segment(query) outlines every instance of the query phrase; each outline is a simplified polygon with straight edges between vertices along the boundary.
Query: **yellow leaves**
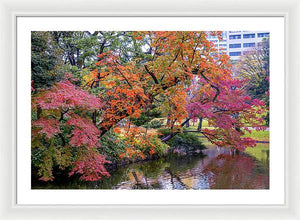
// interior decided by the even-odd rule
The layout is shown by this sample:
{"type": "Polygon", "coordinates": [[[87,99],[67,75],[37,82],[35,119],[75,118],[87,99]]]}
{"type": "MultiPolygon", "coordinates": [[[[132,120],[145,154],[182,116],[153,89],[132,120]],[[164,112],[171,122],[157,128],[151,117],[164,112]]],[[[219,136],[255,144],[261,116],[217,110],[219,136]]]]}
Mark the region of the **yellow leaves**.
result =
{"type": "Polygon", "coordinates": [[[55,157],[56,161],[59,166],[60,169],[64,170],[64,169],[72,164],[72,148],[70,146],[66,146],[61,148],[56,148],[55,151],[55,157]]]}
{"type": "Polygon", "coordinates": [[[110,89],[116,86],[116,84],[115,80],[111,80],[109,79],[107,80],[102,82],[102,86],[103,84],[106,88],[107,86],[107,89],[110,89]]]}
{"type": "Polygon", "coordinates": [[[128,130],[128,131],[123,133],[124,135],[125,142],[127,146],[124,152],[119,155],[120,158],[125,158],[134,159],[139,158],[144,159],[148,156],[152,156],[153,154],[157,153],[168,148],[168,145],[162,143],[160,139],[155,135],[157,134],[149,133],[145,134],[143,130],[145,129],[143,128],[137,127],[133,127],[128,130]]]}
{"type": "Polygon", "coordinates": [[[93,81],[97,80],[98,70],[96,69],[92,71],[91,70],[90,74],[85,75],[84,77],[83,75],[83,80],[85,81],[86,85],[91,86],[93,82],[93,81]]]}
{"type": "Polygon", "coordinates": [[[40,117],[52,117],[54,116],[55,118],[59,118],[61,114],[61,111],[58,109],[50,109],[48,110],[43,110],[40,115],[40,117]]]}

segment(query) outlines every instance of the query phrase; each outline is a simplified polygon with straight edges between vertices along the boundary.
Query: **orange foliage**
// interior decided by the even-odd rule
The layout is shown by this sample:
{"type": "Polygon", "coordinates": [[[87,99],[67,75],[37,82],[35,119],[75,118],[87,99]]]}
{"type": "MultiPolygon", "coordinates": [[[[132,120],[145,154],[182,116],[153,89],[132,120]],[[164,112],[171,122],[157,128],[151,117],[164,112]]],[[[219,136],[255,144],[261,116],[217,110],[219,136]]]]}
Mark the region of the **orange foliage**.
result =
{"type": "MultiPolygon", "coordinates": [[[[211,83],[218,82],[220,78],[231,78],[229,58],[226,54],[218,55],[215,47],[207,38],[207,32],[167,31],[149,31],[145,32],[133,32],[133,38],[137,40],[147,39],[152,49],[152,59],[142,64],[139,59],[135,59],[125,64],[121,63],[117,52],[110,51],[103,53],[98,56],[99,60],[96,64],[97,68],[88,75],[84,77],[87,85],[91,88],[99,86],[104,86],[108,91],[99,95],[104,102],[103,114],[101,124],[103,134],[109,129],[114,126],[121,120],[129,116],[133,116],[138,117],[142,111],[150,107],[155,97],[162,94],[169,97],[168,104],[170,111],[169,118],[175,123],[179,123],[188,116],[185,110],[185,101],[186,97],[185,86],[189,85],[195,75],[201,76],[200,73],[204,71],[206,77],[210,79],[211,83]]],[[[213,95],[215,91],[211,87],[207,86],[205,91],[213,95]]],[[[221,32],[211,32],[215,35],[221,36],[221,32]]]]}
{"type": "Polygon", "coordinates": [[[121,154],[120,153],[120,158],[131,158],[133,159],[138,158],[145,159],[147,155],[153,156],[152,155],[156,153],[157,144],[152,143],[151,139],[158,137],[157,136],[153,134],[147,134],[143,133],[141,128],[137,127],[133,127],[128,130],[128,132],[124,133],[125,138],[125,142],[128,147],[125,148],[125,152],[121,154]]]}

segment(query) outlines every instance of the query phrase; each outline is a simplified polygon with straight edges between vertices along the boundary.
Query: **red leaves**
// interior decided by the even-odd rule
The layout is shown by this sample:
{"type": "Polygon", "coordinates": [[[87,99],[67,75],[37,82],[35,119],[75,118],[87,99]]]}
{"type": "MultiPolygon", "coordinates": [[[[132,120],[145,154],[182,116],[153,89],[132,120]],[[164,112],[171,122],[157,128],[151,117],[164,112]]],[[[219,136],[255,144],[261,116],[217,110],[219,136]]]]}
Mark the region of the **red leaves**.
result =
{"type": "Polygon", "coordinates": [[[195,81],[194,83],[199,83],[199,86],[193,86],[189,91],[195,94],[195,95],[187,106],[189,114],[192,118],[197,118],[199,117],[207,119],[210,125],[215,128],[210,130],[208,129],[203,129],[202,132],[210,141],[219,146],[230,146],[239,150],[242,151],[247,147],[252,147],[256,145],[256,141],[249,138],[242,138],[244,131],[250,130],[248,128],[261,130],[260,129],[264,129],[262,115],[264,111],[265,102],[256,99],[252,100],[249,96],[244,94],[244,90],[242,88],[244,82],[236,79],[226,80],[220,78],[218,84],[216,82],[213,86],[217,86],[220,92],[215,100],[212,98],[215,94],[213,90],[202,89],[208,81],[204,80],[195,81]]]}
{"type": "Polygon", "coordinates": [[[138,40],[142,40],[144,38],[141,36],[136,36],[135,39],[138,40]]]}
{"type": "MultiPolygon", "coordinates": [[[[91,110],[96,110],[103,106],[99,99],[85,91],[77,87],[70,82],[66,80],[60,82],[55,84],[52,88],[44,92],[36,101],[36,102],[45,113],[60,110],[61,114],[60,122],[63,118],[63,115],[68,112],[68,116],[72,117],[67,121],[66,125],[73,126],[75,127],[72,131],[72,136],[70,144],[74,146],[81,146],[85,145],[89,147],[99,147],[99,137],[100,133],[91,120],[80,116],[71,111],[77,109],[83,109],[84,111],[91,110]]],[[[41,118],[32,124],[43,128],[40,132],[47,134],[48,139],[55,134],[60,133],[59,126],[59,121],[56,119],[41,118]]],[[[50,115],[49,117],[54,115],[50,115]]]]}
{"type": "Polygon", "coordinates": [[[221,184],[223,189],[260,189],[264,188],[269,185],[268,176],[264,176],[256,173],[258,172],[255,170],[256,164],[256,160],[244,154],[219,154],[215,159],[210,161],[203,171],[203,173],[208,174],[208,180],[212,189],[219,189],[221,184]]]}
{"type": "Polygon", "coordinates": [[[34,92],[35,90],[33,86],[34,84],[33,80],[31,80],[31,92],[34,92]]]}
{"type": "Polygon", "coordinates": [[[54,179],[55,178],[51,175],[50,177],[44,176],[43,176],[40,178],[38,179],[45,182],[49,181],[53,181],[54,179]]]}
{"type": "Polygon", "coordinates": [[[33,122],[33,126],[39,127],[42,129],[38,132],[41,133],[46,134],[46,136],[49,140],[53,135],[61,133],[59,126],[59,121],[55,119],[40,118],[39,120],[33,122]]]}
{"type": "MultiPolygon", "coordinates": [[[[100,147],[99,137],[101,133],[88,116],[87,112],[99,110],[103,106],[99,99],[71,83],[69,80],[74,81],[71,75],[66,75],[66,79],[57,83],[50,89],[43,91],[35,97],[33,99],[33,107],[38,107],[41,111],[38,116],[40,118],[32,123],[34,127],[40,128],[37,133],[43,133],[49,139],[58,134],[58,141],[50,140],[49,144],[53,150],[49,151],[46,156],[46,159],[41,165],[39,170],[40,180],[47,181],[53,180],[52,172],[53,162],[50,156],[62,146],[55,146],[58,142],[65,148],[73,146],[79,148],[76,150],[86,153],[79,156],[70,152],[71,156],[65,157],[67,161],[61,160],[54,156],[54,157],[59,165],[67,166],[74,165],[74,167],[70,175],[76,173],[74,172],[83,174],[82,179],[89,181],[97,180],[103,176],[109,176],[103,165],[107,162],[104,157],[97,152],[96,148],[100,147]],[[71,126],[71,130],[67,127],[71,126]],[[74,158],[75,160],[73,165],[74,158]]],[[[33,141],[40,137],[36,135],[34,128],[33,131],[33,141]]]]}
{"type": "Polygon", "coordinates": [[[251,103],[252,105],[257,106],[264,106],[265,104],[265,102],[261,100],[255,99],[253,99],[251,103]]]}
{"type": "Polygon", "coordinates": [[[67,125],[72,126],[74,126],[74,129],[72,131],[72,136],[70,141],[70,145],[79,147],[82,146],[86,146],[89,148],[95,147],[99,147],[100,145],[99,140],[100,132],[90,120],[83,118],[75,114],[73,114],[71,118],[67,121],[67,125]]]}
{"type": "Polygon", "coordinates": [[[92,95],[91,95],[86,91],[80,89],[70,82],[68,81],[62,81],[55,84],[52,89],[47,91],[37,100],[37,104],[43,109],[59,109],[63,108],[70,109],[79,108],[95,110],[99,109],[102,105],[99,99],[92,95]]]}
{"type": "Polygon", "coordinates": [[[79,155],[74,163],[74,166],[69,175],[70,176],[74,175],[75,173],[82,174],[81,179],[85,181],[96,181],[100,179],[104,176],[109,177],[110,175],[106,170],[104,166],[105,163],[110,163],[110,161],[107,161],[104,156],[98,153],[97,150],[93,149],[88,149],[80,153],[80,155],[79,155]]]}

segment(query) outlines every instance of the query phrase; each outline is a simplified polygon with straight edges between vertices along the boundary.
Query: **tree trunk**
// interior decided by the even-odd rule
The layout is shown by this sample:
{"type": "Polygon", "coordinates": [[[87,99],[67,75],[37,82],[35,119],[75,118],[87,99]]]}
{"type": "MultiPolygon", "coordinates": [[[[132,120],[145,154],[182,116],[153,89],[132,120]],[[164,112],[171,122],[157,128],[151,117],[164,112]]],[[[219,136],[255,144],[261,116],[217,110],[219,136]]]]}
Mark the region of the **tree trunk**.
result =
{"type": "Polygon", "coordinates": [[[201,132],[202,128],[202,123],[203,119],[201,116],[199,119],[199,122],[197,130],[199,132],[201,132]]]}
{"type": "Polygon", "coordinates": [[[130,130],[130,128],[131,122],[129,121],[128,129],[127,134],[130,130]]]}
{"type": "Polygon", "coordinates": [[[190,125],[189,120],[186,124],[186,128],[190,127],[190,125]]]}
{"type": "MultiPolygon", "coordinates": [[[[174,132],[172,133],[171,133],[161,138],[161,141],[164,142],[165,142],[169,140],[177,134],[180,132],[174,132]]],[[[180,126],[183,127],[185,124],[189,122],[190,118],[187,118],[189,119],[185,119],[187,120],[183,122],[180,126]]]]}
{"type": "Polygon", "coordinates": [[[96,126],[97,116],[97,111],[95,110],[92,115],[92,120],[95,126],[96,126]]]}

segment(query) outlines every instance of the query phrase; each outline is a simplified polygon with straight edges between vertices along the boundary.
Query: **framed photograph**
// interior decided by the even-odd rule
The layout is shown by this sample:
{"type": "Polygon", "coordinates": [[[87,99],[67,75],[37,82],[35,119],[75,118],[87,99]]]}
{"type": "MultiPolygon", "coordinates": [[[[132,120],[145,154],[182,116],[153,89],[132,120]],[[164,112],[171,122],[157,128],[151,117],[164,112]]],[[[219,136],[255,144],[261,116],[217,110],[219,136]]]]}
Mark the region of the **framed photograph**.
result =
{"type": "MultiPolygon", "coordinates": [[[[156,212],[144,218],[171,218],[170,213],[176,214],[176,218],[197,218],[201,213],[207,218],[215,219],[222,218],[282,218],[298,219],[297,209],[298,205],[296,186],[297,149],[293,148],[296,135],[296,106],[290,109],[290,96],[296,84],[295,70],[298,65],[292,57],[296,51],[290,42],[296,42],[295,11],[288,11],[299,4],[277,1],[275,5],[284,6],[283,12],[274,12],[263,5],[264,13],[244,10],[251,3],[243,3],[237,11],[230,13],[229,6],[221,13],[208,13],[203,9],[193,13],[188,10],[176,13],[167,9],[167,4],[162,3],[163,12],[158,13],[153,10],[143,13],[140,7],[146,5],[132,1],[118,14],[111,5],[96,12],[78,3],[87,13],[64,13],[53,10],[54,14],[15,10],[9,11],[3,2],[4,17],[11,16],[6,27],[12,31],[4,37],[3,45],[10,56],[2,56],[8,64],[7,71],[12,74],[3,77],[13,85],[6,100],[11,108],[6,113],[12,117],[4,119],[8,127],[2,129],[9,137],[2,155],[12,155],[3,159],[3,169],[9,167],[11,172],[3,171],[9,181],[1,185],[5,198],[1,203],[3,216],[7,218],[22,217],[31,218],[33,209],[40,218],[46,212],[49,219],[59,216],[79,218],[89,212],[87,218],[102,217],[112,219],[126,216],[136,219],[150,209],[156,212]],[[129,11],[129,4],[135,6],[129,11]]],[[[203,6],[201,2],[189,2],[190,6],[203,6]]],[[[41,9],[47,6],[37,4],[41,9]]]]}
{"type": "Polygon", "coordinates": [[[25,143],[32,148],[17,147],[17,169],[23,169],[17,176],[17,200],[18,204],[177,204],[273,204],[284,205],[284,148],[272,147],[272,143],[284,143],[284,137],[279,135],[284,132],[284,17],[235,18],[189,17],[90,17],[86,18],[54,17],[17,17],[17,24],[18,108],[17,115],[24,123],[18,123],[18,143],[25,143]],[[31,61],[20,57],[31,52],[31,61]],[[26,81],[32,82],[24,87],[26,81]],[[31,70],[32,75],[25,74],[31,70]],[[57,201],[58,195],[63,196],[57,201]]]}

